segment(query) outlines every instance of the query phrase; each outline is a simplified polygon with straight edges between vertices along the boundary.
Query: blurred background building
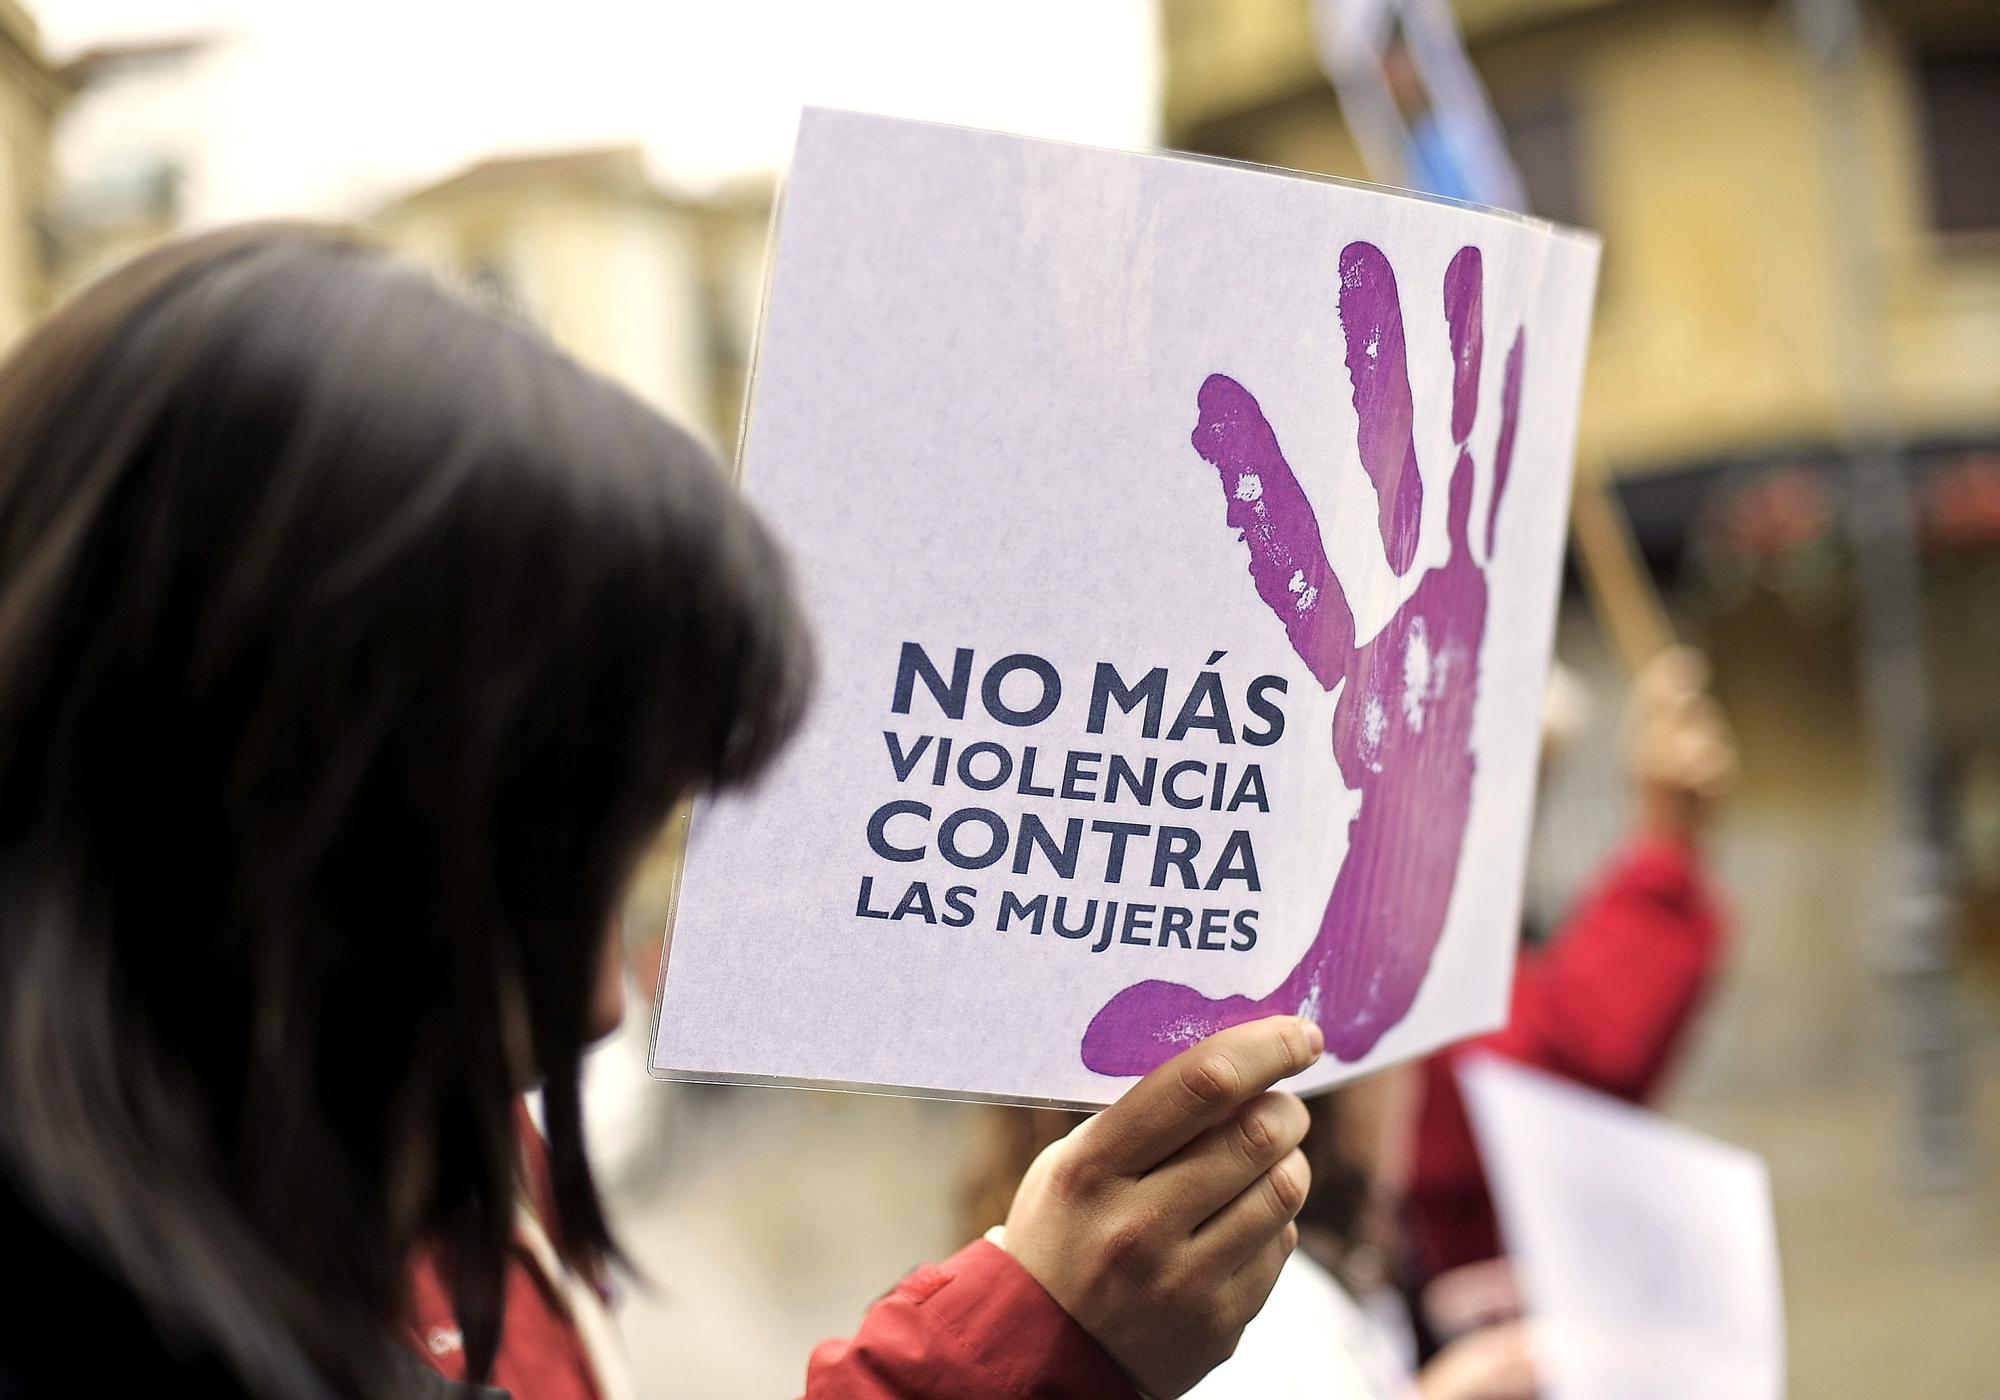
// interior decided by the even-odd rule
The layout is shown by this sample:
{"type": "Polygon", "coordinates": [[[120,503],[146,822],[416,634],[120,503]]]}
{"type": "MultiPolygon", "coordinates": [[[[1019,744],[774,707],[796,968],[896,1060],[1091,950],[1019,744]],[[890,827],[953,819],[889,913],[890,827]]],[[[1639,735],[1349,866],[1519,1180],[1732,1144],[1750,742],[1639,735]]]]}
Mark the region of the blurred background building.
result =
{"type": "MultiPolygon", "coordinates": [[[[1845,1074],[1877,1048],[1854,1028],[1866,1015],[1862,970],[1882,814],[1855,685],[1853,568],[1839,523],[1844,412],[1839,325],[1859,312],[1836,248],[1810,65],[1781,7],[1755,0],[1477,0],[1456,7],[1536,213],[1601,231],[1605,249],[1580,454],[1607,467],[1686,634],[1714,653],[1720,692],[1750,756],[1721,848],[1747,928],[1735,993],[1756,1014],[1730,1018],[1732,1084],[1845,1074]]],[[[1878,370],[1917,474],[1944,805],[1936,815],[1961,859],[1966,964],[1992,991],[2000,945],[2000,854],[1991,847],[2000,749],[2000,525],[1992,506],[2000,489],[2000,10],[1944,0],[1873,6],[1865,51],[1869,183],[1879,200],[1867,235],[1885,297],[1872,335],[1878,370]]],[[[1368,173],[1317,60],[1307,0],[1169,0],[1165,7],[1167,145],[1355,179],[1368,173]]],[[[1616,829],[1555,791],[1564,839],[1545,842],[1544,884],[1570,890],[1616,829]]],[[[1574,596],[1565,628],[1565,656],[1606,689],[1615,677],[1574,596]]]]}
{"type": "Polygon", "coordinates": [[[376,213],[374,223],[389,239],[486,299],[530,317],[585,363],[625,381],[657,409],[727,445],[738,416],[756,310],[771,197],[768,183],[741,182],[700,198],[670,192],[649,173],[642,148],[630,147],[484,159],[438,183],[407,193],[376,213]]]}
{"type": "Polygon", "coordinates": [[[45,59],[35,19],[15,0],[0,0],[0,347],[12,343],[47,307],[51,293],[53,172],[51,149],[54,124],[67,90],[64,80],[45,59]]]}
{"type": "MultiPolygon", "coordinates": [[[[1882,0],[1863,9],[1858,160],[1870,199],[1862,228],[1839,216],[1815,70],[1788,5],[1777,0],[1458,0],[1454,7],[1535,212],[1602,231],[1605,254],[1583,429],[1585,459],[1608,475],[1679,633],[1707,649],[1744,753],[1744,782],[1717,832],[1716,859],[1740,918],[1735,962],[1682,1075],[1673,1111],[1768,1155],[1776,1184],[1799,1397],[1991,1395],[1991,1327],[2000,1314],[2000,884],[2000,9],[1987,0],[1882,0]],[[1920,564],[1929,810],[1951,898],[1948,999],[1988,1150],[1966,1190],[1908,1194],[1898,1155],[1907,1027],[1890,1013],[1883,880],[1892,809],[1859,684],[1863,585],[1846,519],[1852,388],[1840,345],[1856,331],[1909,488],[1920,564]],[[1855,246],[1872,284],[1855,286],[1855,246]]],[[[0,340],[10,341],[63,292],[164,235],[223,216],[296,213],[353,217],[472,291],[538,323],[574,353],[729,450],[740,418],[778,160],[695,161],[702,124],[671,91],[720,66],[734,87],[765,86],[782,125],[802,96],[1124,145],[1145,143],[1351,178],[1367,174],[1318,59],[1312,0],[1159,0],[1100,6],[693,5],[538,11],[515,72],[478,74],[480,28],[433,52],[411,38],[428,6],[359,8],[324,35],[351,66],[314,94],[352,93],[373,115],[317,127],[276,101],[316,43],[285,4],[128,5],[122,29],[56,0],[41,7],[66,40],[51,58],[21,4],[0,0],[0,340]],[[585,129],[512,119],[504,95],[566,74],[580,105],[595,87],[630,87],[629,104],[585,129]],[[674,23],[712,46],[728,21],[742,46],[657,65],[620,49],[672,46],[674,23]],[[282,134],[246,144],[245,115],[267,116],[282,134]],[[357,153],[313,178],[344,133],[357,153]]],[[[966,1119],[960,1107],[634,1082],[646,1026],[636,1032],[608,1052],[632,1116],[620,1219],[658,1287],[633,1293],[627,1314],[648,1397],[793,1393],[811,1337],[841,1330],[898,1270],[952,1245],[950,1185],[966,1119]]],[[[1546,926],[1627,828],[1617,741],[1624,676],[1584,588],[1566,591],[1558,650],[1595,697],[1584,729],[1552,772],[1539,820],[1530,912],[1546,926]]],[[[670,887],[665,861],[644,880],[635,926],[644,982],[670,887]]]]}

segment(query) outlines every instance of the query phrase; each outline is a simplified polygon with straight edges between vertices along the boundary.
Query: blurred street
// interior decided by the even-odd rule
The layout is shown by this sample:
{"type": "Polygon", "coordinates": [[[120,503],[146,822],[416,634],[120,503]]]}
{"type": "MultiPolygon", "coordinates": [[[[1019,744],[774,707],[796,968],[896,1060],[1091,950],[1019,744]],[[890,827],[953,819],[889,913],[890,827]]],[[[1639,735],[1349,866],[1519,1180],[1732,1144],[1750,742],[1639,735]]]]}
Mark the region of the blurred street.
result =
{"type": "MultiPolygon", "coordinates": [[[[668,1158],[657,1179],[618,1196],[615,1220],[628,1250],[659,1282],[626,1294],[619,1310],[646,1400],[719,1400],[726,1396],[791,1396],[803,1390],[804,1359],[813,1343],[848,1333],[887,1280],[955,1245],[953,1185],[963,1154],[967,1107],[943,1102],[662,1084],[668,1158]]],[[[1911,1196],[1897,1190],[1897,1106],[1892,1083],[1880,1077],[1788,1097],[1777,1110],[1765,1100],[1679,1097],[1669,1108],[1685,1121],[1766,1155],[1773,1173],[1784,1259],[1793,1400],[1904,1396],[1926,1400],[1983,1400],[1993,1392],[1993,1362],[1984,1345],[2000,1312],[2000,1173],[1961,1195],[1911,1196]]],[[[2000,1057],[1988,1050],[1982,1121],[2000,1123],[2000,1057]]]]}

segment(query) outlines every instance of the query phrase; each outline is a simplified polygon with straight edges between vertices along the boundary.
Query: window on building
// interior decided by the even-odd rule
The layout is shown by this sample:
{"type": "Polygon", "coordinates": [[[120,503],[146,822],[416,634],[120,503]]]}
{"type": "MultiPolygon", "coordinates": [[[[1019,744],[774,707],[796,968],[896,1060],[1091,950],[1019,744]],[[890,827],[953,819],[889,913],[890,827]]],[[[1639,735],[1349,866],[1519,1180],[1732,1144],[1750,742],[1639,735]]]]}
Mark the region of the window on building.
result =
{"type": "Polygon", "coordinates": [[[511,279],[504,268],[491,258],[474,259],[466,268],[464,275],[467,288],[475,297],[501,307],[511,307],[516,300],[511,279]]]}
{"type": "Polygon", "coordinates": [[[2000,232],[2000,50],[1930,54],[1918,58],[1916,74],[1933,224],[1942,233],[2000,232]]]}
{"type": "Polygon", "coordinates": [[[481,255],[470,258],[465,264],[462,273],[466,289],[474,298],[511,314],[534,319],[509,268],[494,256],[481,255]]]}

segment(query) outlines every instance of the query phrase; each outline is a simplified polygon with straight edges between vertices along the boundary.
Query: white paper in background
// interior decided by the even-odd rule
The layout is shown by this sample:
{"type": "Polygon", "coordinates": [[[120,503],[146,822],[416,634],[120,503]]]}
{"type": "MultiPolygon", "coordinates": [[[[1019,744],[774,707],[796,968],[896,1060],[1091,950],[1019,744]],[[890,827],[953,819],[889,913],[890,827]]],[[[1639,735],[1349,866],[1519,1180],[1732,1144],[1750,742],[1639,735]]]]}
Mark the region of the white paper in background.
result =
{"type": "Polygon", "coordinates": [[[1767,1169],[1762,1158],[1608,1097],[1488,1055],[1461,1064],[1460,1078],[1508,1247],[1536,1322],[1547,1400],[1779,1400],[1784,1390],[1784,1332],[1780,1272],[1767,1169]]]}
{"type": "Polygon", "coordinates": [[[789,545],[820,649],[821,681],[799,736],[756,790],[697,808],[663,982],[654,1068],[679,1077],[779,1080],[1073,1103],[1106,1103],[1138,1073],[1220,1026],[1274,1012],[1316,1014],[1331,1051],[1297,1086],[1310,1090],[1498,1023],[1509,979],[1596,257],[1594,239],[1542,223],[1272,172],[843,113],[808,111],[783,200],[744,445],[744,488],[789,545]]]}

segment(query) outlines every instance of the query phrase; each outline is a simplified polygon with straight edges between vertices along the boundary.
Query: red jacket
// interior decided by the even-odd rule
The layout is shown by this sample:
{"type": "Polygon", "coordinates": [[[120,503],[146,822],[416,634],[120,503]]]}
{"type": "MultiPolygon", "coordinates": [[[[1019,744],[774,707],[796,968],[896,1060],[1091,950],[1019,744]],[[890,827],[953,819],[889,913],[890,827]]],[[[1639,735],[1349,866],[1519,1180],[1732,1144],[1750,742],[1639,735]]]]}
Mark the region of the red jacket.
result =
{"type": "Polygon", "coordinates": [[[955,1400],[1138,1400],[1132,1382],[1011,1256],[984,1240],[964,1248],[941,1265],[920,1267],[871,1308],[854,1338],[823,1343],[813,1353],[807,1376],[806,1400],[913,1400],[947,1396],[955,1400]]]}
{"type": "Polygon", "coordinates": [[[1421,1280],[1501,1253],[1493,1208],[1454,1073],[1455,1061],[1472,1050],[1495,1053],[1635,1103],[1653,1096],[1708,986],[1723,951],[1723,916],[1688,845],[1662,838],[1638,839],[1618,856],[1548,946],[1524,952],[1517,973],[1507,1027],[1434,1056],[1424,1066],[1424,1086],[1407,1208],[1416,1270],[1421,1280]]]}
{"type": "MultiPolygon", "coordinates": [[[[1016,1260],[995,1245],[981,1240],[940,1264],[920,1267],[872,1306],[853,1338],[820,1344],[808,1363],[805,1400],[1138,1400],[1130,1380],[1016,1260]]],[[[509,1262],[504,1330],[492,1380],[519,1400],[602,1400],[587,1348],[557,1288],[527,1247],[517,1247],[509,1262]]],[[[419,1354],[450,1380],[464,1380],[464,1357],[443,1277],[428,1252],[412,1268],[412,1340],[419,1354]]],[[[546,1150],[538,1134],[523,1117],[528,1190],[546,1204],[546,1150]]]]}
{"type": "MultiPolygon", "coordinates": [[[[552,1253],[537,1250],[518,1229],[509,1254],[504,1290],[502,1339],[489,1382],[520,1400],[606,1400],[583,1333],[573,1317],[562,1280],[551,1276],[552,1253]]],[[[466,1356],[452,1301],[450,1284],[440,1251],[424,1247],[413,1258],[408,1279],[410,1339],[419,1355],[447,1379],[460,1383],[466,1380],[466,1356]]],[[[514,1115],[527,1209],[541,1221],[553,1218],[554,1193],[547,1145],[523,1101],[514,1115]]],[[[593,1285],[597,1298],[608,1301],[608,1290],[593,1285]]]]}

